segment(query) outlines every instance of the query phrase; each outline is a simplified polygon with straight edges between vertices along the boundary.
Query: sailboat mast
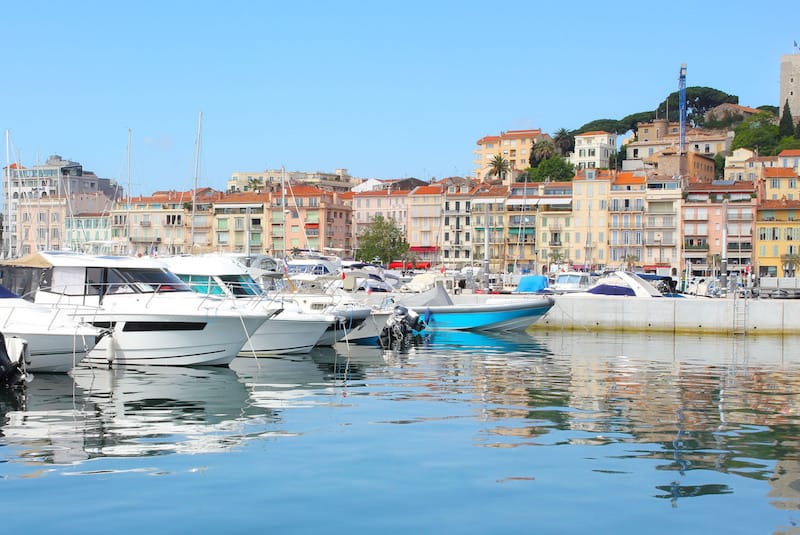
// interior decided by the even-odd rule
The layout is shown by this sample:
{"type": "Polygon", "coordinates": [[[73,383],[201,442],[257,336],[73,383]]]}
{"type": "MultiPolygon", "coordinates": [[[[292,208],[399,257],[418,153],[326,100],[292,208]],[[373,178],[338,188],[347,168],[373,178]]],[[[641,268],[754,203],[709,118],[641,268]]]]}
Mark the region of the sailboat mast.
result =
{"type": "Polygon", "coordinates": [[[192,193],[191,226],[190,224],[190,254],[194,252],[195,238],[195,231],[194,233],[195,223],[196,205],[200,156],[201,144],[202,122],[202,111],[200,111],[198,117],[198,125],[196,142],[195,159],[194,181],[192,193]]]}
{"type": "Polygon", "coordinates": [[[4,215],[3,224],[3,238],[4,242],[3,249],[3,256],[7,258],[11,257],[11,231],[10,222],[12,218],[10,213],[11,203],[11,192],[9,191],[11,183],[11,166],[9,146],[10,144],[10,134],[7,128],[5,132],[6,150],[6,164],[4,176],[5,183],[4,184],[3,211],[4,215]]]}
{"type": "Polygon", "coordinates": [[[132,131],[129,127],[128,131],[127,150],[126,149],[127,157],[127,182],[128,198],[126,214],[126,224],[128,243],[127,247],[128,251],[128,254],[132,254],[132,245],[133,243],[131,229],[131,206],[132,202],[131,179],[131,139],[132,131]]]}

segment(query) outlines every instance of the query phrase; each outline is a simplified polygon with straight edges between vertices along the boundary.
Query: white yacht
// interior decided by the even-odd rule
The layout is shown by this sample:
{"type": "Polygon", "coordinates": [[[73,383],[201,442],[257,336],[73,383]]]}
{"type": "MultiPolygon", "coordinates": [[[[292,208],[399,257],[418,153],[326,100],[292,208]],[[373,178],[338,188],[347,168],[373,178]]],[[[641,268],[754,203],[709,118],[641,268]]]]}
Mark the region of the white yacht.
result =
{"type": "Polygon", "coordinates": [[[266,321],[267,315],[260,311],[242,310],[231,300],[220,297],[198,295],[156,261],[148,258],[91,256],[71,253],[45,252],[36,254],[36,263],[26,259],[6,263],[4,270],[14,267],[38,271],[36,276],[29,279],[38,283],[31,294],[35,303],[55,306],[73,320],[106,330],[110,333],[101,339],[84,361],[104,365],[228,365],[236,356],[252,334],[266,321]]]}
{"type": "Polygon", "coordinates": [[[19,297],[0,286],[0,332],[6,335],[24,339],[27,343],[24,364],[25,370],[31,372],[67,372],[83,360],[104,334],[105,330],[86,324],[81,324],[56,307],[34,304],[19,297]]]}
{"type": "Polygon", "coordinates": [[[268,296],[248,273],[247,269],[229,257],[218,255],[163,257],[160,262],[196,292],[205,295],[225,296],[234,300],[243,308],[273,316],[257,330],[251,333],[242,350],[243,356],[261,353],[287,354],[292,353],[308,353],[319,341],[328,329],[333,329],[340,320],[336,315],[303,311],[299,304],[290,298],[268,296]]]}

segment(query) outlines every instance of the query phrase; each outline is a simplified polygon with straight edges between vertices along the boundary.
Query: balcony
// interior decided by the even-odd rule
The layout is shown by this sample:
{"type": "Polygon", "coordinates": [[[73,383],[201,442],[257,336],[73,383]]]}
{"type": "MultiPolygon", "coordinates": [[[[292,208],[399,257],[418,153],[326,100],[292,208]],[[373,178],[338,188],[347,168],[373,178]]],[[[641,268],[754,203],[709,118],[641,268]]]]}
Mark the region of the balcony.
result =
{"type": "Polygon", "coordinates": [[[147,220],[144,220],[140,221],[140,226],[146,227],[150,227],[151,225],[151,221],[147,220]]]}
{"type": "Polygon", "coordinates": [[[552,247],[558,247],[562,246],[562,241],[559,239],[552,239],[548,241],[548,245],[552,247]]]}
{"type": "Polygon", "coordinates": [[[707,244],[684,244],[683,247],[685,251],[689,252],[708,251],[710,246],[707,244]]]}

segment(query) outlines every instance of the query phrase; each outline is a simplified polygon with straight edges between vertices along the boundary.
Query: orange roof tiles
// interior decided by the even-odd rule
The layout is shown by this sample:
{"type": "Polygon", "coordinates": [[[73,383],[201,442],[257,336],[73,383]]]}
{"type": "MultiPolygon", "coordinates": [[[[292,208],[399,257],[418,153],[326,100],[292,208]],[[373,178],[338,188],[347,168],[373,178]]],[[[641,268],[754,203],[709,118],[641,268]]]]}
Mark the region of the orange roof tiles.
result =
{"type": "Polygon", "coordinates": [[[759,210],[764,209],[800,209],[800,200],[788,200],[784,198],[779,200],[766,200],[762,201],[758,208],[759,210]]]}
{"type": "Polygon", "coordinates": [[[787,149],[782,151],[782,152],[777,155],[780,157],[800,157],[800,149],[787,149]]]}
{"type": "Polygon", "coordinates": [[[588,136],[603,135],[608,135],[609,133],[605,131],[590,131],[584,133],[578,134],[574,137],[588,136]]]}
{"type": "Polygon", "coordinates": [[[443,190],[441,186],[437,185],[432,186],[420,186],[415,189],[411,194],[418,195],[422,195],[441,194],[443,190]]]}
{"type": "Polygon", "coordinates": [[[794,168],[774,167],[764,168],[764,177],[769,178],[779,178],[796,177],[797,173],[795,172],[794,168]]]}

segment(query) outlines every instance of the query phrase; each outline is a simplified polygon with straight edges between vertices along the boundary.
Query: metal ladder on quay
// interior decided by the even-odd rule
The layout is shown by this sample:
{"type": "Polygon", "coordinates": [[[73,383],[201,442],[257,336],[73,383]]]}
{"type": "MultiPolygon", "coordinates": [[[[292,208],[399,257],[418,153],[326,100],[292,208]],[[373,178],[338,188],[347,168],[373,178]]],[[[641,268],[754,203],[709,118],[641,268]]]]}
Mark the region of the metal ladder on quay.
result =
{"type": "Polygon", "coordinates": [[[748,310],[748,297],[740,296],[734,293],[733,300],[733,335],[746,335],[748,310]]]}

